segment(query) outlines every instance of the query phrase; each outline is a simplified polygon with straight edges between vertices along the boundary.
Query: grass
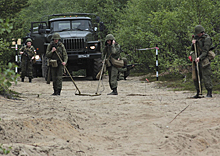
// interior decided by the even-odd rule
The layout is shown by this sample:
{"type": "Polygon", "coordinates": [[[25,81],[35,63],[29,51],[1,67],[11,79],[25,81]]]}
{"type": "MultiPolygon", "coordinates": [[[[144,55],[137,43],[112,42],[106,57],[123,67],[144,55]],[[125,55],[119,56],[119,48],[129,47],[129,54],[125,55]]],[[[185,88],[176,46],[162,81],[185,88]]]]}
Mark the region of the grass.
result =
{"type": "MultiPolygon", "coordinates": [[[[186,74],[174,73],[170,73],[166,72],[168,73],[160,74],[158,78],[159,81],[156,81],[155,73],[153,74],[149,74],[145,76],[144,75],[143,73],[133,73],[130,75],[135,76],[142,76],[144,77],[140,80],[142,81],[146,81],[146,77],[149,81],[150,82],[155,82],[160,86],[169,88],[174,91],[194,91],[195,93],[195,88],[194,83],[192,79],[192,73],[190,72],[186,74]]],[[[220,81],[217,77],[213,76],[212,77],[213,89],[213,93],[216,94],[220,94],[220,81]]],[[[202,84],[203,86],[203,93],[206,94],[207,92],[204,86],[204,84],[202,84]]]]}

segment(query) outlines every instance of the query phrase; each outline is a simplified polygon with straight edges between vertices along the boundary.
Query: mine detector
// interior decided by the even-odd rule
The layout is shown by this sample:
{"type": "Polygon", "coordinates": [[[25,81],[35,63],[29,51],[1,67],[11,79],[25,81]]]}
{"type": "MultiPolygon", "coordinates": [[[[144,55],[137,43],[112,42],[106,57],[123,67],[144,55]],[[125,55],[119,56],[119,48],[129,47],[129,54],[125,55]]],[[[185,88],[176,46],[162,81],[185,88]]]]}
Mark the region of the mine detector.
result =
{"type": "Polygon", "coordinates": [[[48,69],[47,65],[46,50],[48,45],[51,41],[51,39],[54,33],[60,33],[61,41],[65,46],[68,56],[67,68],[71,74],[73,71],[77,71],[81,69],[86,69],[86,76],[92,76],[93,79],[96,79],[96,75],[100,70],[102,65],[101,54],[102,56],[101,49],[101,42],[98,38],[98,33],[104,30],[104,26],[99,17],[94,14],[88,13],[66,13],[64,14],[55,14],[42,17],[41,22],[31,22],[31,26],[30,33],[24,38],[24,42],[27,38],[31,38],[33,41],[33,45],[35,48],[37,53],[36,58],[36,63],[32,66],[34,66],[34,72],[33,72],[35,76],[42,76],[46,78],[48,69]],[[85,27],[78,27],[82,25],[83,23],[85,27]],[[46,17],[47,21],[43,21],[46,17]]]}

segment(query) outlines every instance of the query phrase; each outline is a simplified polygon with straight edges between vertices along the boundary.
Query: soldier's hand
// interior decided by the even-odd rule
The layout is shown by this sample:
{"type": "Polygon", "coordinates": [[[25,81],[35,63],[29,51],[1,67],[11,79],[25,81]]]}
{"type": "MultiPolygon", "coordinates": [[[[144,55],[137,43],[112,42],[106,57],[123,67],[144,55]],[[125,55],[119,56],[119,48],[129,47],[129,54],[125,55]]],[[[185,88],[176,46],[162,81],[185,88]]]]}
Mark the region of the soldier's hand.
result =
{"type": "Polygon", "coordinates": [[[195,62],[199,62],[199,57],[195,59],[195,62]]]}
{"type": "Polygon", "coordinates": [[[52,52],[56,51],[56,48],[54,46],[52,49],[52,52]]]}
{"type": "Polygon", "coordinates": [[[194,45],[196,42],[196,40],[193,39],[192,42],[194,45]]]}
{"type": "Polygon", "coordinates": [[[23,53],[24,52],[20,52],[21,56],[23,53]]]}
{"type": "Polygon", "coordinates": [[[115,40],[113,40],[112,43],[113,46],[115,44],[115,40]]]}
{"type": "Polygon", "coordinates": [[[65,66],[66,64],[66,62],[62,62],[62,65],[65,66]]]}
{"type": "Polygon", "coordinates": [[[34,55],[31,59],[33,60],[35,58],[34,55]]]}

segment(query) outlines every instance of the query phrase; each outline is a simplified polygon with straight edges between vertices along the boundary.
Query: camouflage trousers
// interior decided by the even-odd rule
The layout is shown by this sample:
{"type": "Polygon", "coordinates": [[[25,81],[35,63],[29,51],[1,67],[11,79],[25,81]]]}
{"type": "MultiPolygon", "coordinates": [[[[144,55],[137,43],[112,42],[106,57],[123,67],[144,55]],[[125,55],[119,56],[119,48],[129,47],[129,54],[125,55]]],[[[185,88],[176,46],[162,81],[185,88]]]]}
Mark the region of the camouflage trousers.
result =
{"type": "Polygon", "coordinates": [[[109,84],[112,91],[113,89],[117,88],[117,83],[118,85],[117,81],[118,73],[118,69],[116,67],[112,66],[111,66],[107,68],[109,77],[109,84]]]}
{"type": "Polygon", "coordinates": [[[58,67],[50,67],[51,69],[51,74],[53,82],[53,89],[56,90],[61,90],[62,88],[62,82],[63,70],[64,68],[62,64],[58,64],[58,67]]]}
{"type": "Polygon", "coordinates": [[[33,78],[33,74],[32,69],[33,71],[33,66],[32,62],[28,61],[30,60],[22,59],[21,66],[21,76],[19,77],[24,78],[26,77],[24,76],[26,76],[32,79],[33,78]]]}
{"type": "Polygon", "coordinates": [[[118,68],[118,73],[117,80],[119,81],[120,80],[124,80],[126,76],[127,70],[127,68],[118,68]]]}
{"type": "MultiPolygon", "coordinates": [[[[206,66],[208,67],[202,68],[201,63],[199,63],[199,69],[200,81],[201,87],[202,89],[202,85],[204,81],[205,88],[208,90],[211,90],[213,87],[211,78],[212,74],[211,67],[210,65],[206,66]]],[[[199,90],[199,85],[197,71],[196,65],[195,67],[196,79],[194,79],[194,83],[196,90],[199,90]]]]}

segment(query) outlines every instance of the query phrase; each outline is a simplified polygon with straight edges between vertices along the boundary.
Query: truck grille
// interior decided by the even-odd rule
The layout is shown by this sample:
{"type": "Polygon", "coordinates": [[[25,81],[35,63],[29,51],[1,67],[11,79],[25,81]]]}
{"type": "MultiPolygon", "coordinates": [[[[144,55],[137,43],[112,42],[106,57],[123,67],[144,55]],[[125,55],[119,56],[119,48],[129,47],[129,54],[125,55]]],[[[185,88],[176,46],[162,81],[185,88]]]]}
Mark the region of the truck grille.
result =
{"type": "Polygon", "coordinates": [[[80,50],[84,49],[84,38],[69,38],[67,39],[63,39],[63,42],[67,52],[74,51],[82,51],[80,50]]]}

